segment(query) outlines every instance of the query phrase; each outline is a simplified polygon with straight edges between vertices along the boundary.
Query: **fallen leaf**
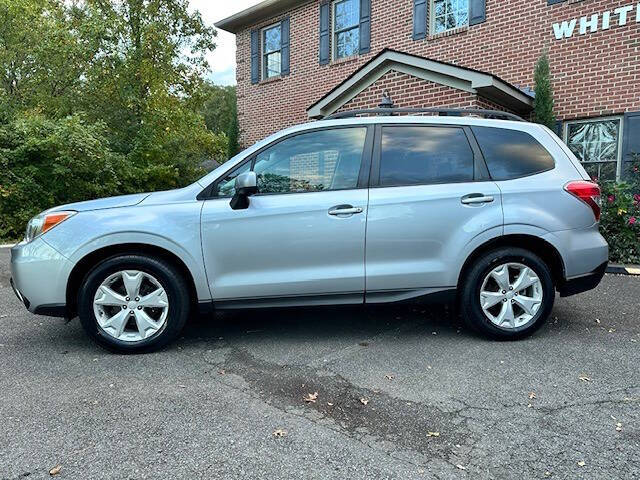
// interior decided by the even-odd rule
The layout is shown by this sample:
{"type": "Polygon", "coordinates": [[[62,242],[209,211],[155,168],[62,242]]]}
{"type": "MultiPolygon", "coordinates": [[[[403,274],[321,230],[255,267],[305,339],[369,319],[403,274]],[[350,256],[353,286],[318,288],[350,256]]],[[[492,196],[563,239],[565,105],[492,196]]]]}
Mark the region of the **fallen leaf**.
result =
{"type": "Polygon", "coordinates": [[[390,381],[393,380],[394,376],[395,375],[390,374],[386,374],[388,375],[385,375],[385,378],[390,381]]]}
{"type": "Polygon", "coordinates": [[[622,425],[619,421],[616,425],[616,431],[620,432],[621,430],[622,432],[622,425]]]}
{"type": "Polygon", "coordinates": [[[218,373],[221,375],[225,375],[226,371],[225,373],[225,370],[221,369],[217,371],[219,372],[218,373]]]}
{"type": "Polygon", "coordinates": [[[286,431],[282,429],[277,429],[271,434],[275,437],[283,437],[287,435],[287,431],[286,431]]]}
{"type": "Polygon", "coordinates": [[[586,465],[586,462],[581,460],[582,461],[578,461],[577,464],[577,465],[581,467],[586,465]]]}
{"type": "Polygon", "coordinates": [[[528,396],[529,399],[535,399],[536,397],[536,396],[535,392],[530,392],[528,396]]]}
{"type": "Polygon", "coordinates": [[[61,471],[62,468],[61,465],[57,465],[49,470],[49,475],[52,476],[58,475],[61,471]]]}
{"type": "Polygon", "coordinates": [[[440,435],[440,433],[438,432],[434,432],[431,431],[427,432],[427,437],[439,437],[440,435]]]}
{"type": "Polygon", "coordinates": [[[369,400],[363,397],[364,398],[360,398],[360,402],[364,405],[366,406],[369,402],[369,400]]]}
{"type": "Polygon", "coordinates": [[[461,470],[466,470],[466,467],[463,466],[459,464],[457,464],[456,467],[461,470]]]}
{"type": "Polygon", "coordinates": [[[601,323],[600,319],[596,318],[595,321],[598,325],[599,324],[601,323]]]}
{"type": "Polygon", "coordinates": [[[608,332],[611,333],[613,333],[617,330],[614,328],[609,328],[608,332]]]}
{"type": "Polygon", "coordinates": [[[533,406],[530,402],[527,406],[527,408],[533,408],[533,406]]]}
{"type": "Polygon", "coordinates": [[[589,382],[591,381],[590,377],[589,377],[585,375],[582,375],[578,378],[582,381],[585,382],[589,382]]]}
{"type": "Polygon", "coordinates": [[[547,477],[551,476],[551,472],[549,471],[545,471],[544,474],[545,477],[547,477]]]}
{"type": "Polygon", "coordinates": [[[315,393],[308,393],[304,400],[307,403],[315,403],[316,401],[318,396],[318,392],[313,392],[315,393]]]}
{"type": "Polygon", "coordinates": [[[329,406],[333,406],[334,404],[330,402],[327,402],[328,407],[329,406]]]}
{"type": "Polygon", "coordinates": [[[182,384],[178,384],[178,387],[181,388],[186,388],[186,385],[182,384]]]}

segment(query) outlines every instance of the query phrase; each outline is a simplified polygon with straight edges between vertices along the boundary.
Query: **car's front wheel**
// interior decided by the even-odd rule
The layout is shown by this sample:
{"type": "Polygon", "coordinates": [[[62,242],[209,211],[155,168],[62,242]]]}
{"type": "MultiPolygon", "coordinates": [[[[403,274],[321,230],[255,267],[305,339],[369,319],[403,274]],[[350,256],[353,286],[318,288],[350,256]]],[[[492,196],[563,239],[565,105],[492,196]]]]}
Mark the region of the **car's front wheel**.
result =
{"type": "Polygon", "coordinates": [[[185,281],[178,270],[166,261],[141,255],[132,254],[113,257],[105,260],[98,265],[86,276],[78,294],[78,313],[82,326],[89,336],[100,345],[108,350],[123,353],[140,353],[153,351],[162,347],[175,338],[183,328],[189,313],[189,292],[185,281]]]}
{"type": "Polygon", "coordinates": [[[462,286],[460,311],[468,325],[484,334],[497,339],[518,339],[531,334],[545,322],[551,313],[555,297],[555,289],[550,268],[543,260],[528,250],[517,248],[501,248],[489,252],[478,258],[466,272],[462,286]]]}

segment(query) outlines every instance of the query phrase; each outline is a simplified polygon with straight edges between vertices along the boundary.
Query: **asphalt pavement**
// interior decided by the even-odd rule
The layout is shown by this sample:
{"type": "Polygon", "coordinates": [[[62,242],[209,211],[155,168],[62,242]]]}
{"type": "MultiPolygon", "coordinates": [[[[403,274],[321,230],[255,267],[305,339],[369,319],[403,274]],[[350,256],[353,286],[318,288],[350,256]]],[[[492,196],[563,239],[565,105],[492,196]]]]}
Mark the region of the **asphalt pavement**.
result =
{"type": "Polygon", "coordinates": [[[240,312],[191,321],[178,342],[158,353],[134,356],[114,355],[101,350],[87,339],[78,322],[30,315],[14,296],[9,285],[9,250],[0,248],[0,479],[50,478],[50,469],[60,467],[55,478],[82,479],[314,478],[505,479],[640,479],[640,277],[606,275],[597,290],[570,298],[557,298],[551,321],[530,338],[519,342],[491,342],[464,329],[445,307],[400,307],[305,309],[240,312]]]}

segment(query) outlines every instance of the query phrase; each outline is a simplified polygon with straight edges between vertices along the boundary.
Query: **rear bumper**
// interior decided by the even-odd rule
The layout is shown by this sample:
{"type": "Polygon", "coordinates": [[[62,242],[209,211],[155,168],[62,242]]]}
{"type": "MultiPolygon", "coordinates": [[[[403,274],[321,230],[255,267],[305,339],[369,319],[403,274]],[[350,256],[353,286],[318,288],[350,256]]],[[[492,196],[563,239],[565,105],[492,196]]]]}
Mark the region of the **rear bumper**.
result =
{"type": "Polygon", "coordinates": [[[577,294],[596,288],[604,276],[608,263],[609,262],[604,262],[593,271],[585,275],[570,279],[565,281],[562,286],[558,289],[561,296],[564,297],[577,294]]]}

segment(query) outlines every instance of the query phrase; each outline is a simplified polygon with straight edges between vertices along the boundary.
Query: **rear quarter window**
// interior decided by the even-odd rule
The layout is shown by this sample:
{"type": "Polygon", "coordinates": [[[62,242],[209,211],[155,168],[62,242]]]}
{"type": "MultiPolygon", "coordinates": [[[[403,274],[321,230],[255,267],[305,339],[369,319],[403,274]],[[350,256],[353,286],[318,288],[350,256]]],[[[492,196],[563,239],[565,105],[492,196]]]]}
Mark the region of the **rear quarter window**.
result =
{"type": "Polygon", "coordinates": [[[527,176],[553,169],[555,165],[553,157],[534,137],[527,133],[515,130],[491,127],[471,127],[485,159],[491,178],[495,180],[508,180],[527,176]]]}

